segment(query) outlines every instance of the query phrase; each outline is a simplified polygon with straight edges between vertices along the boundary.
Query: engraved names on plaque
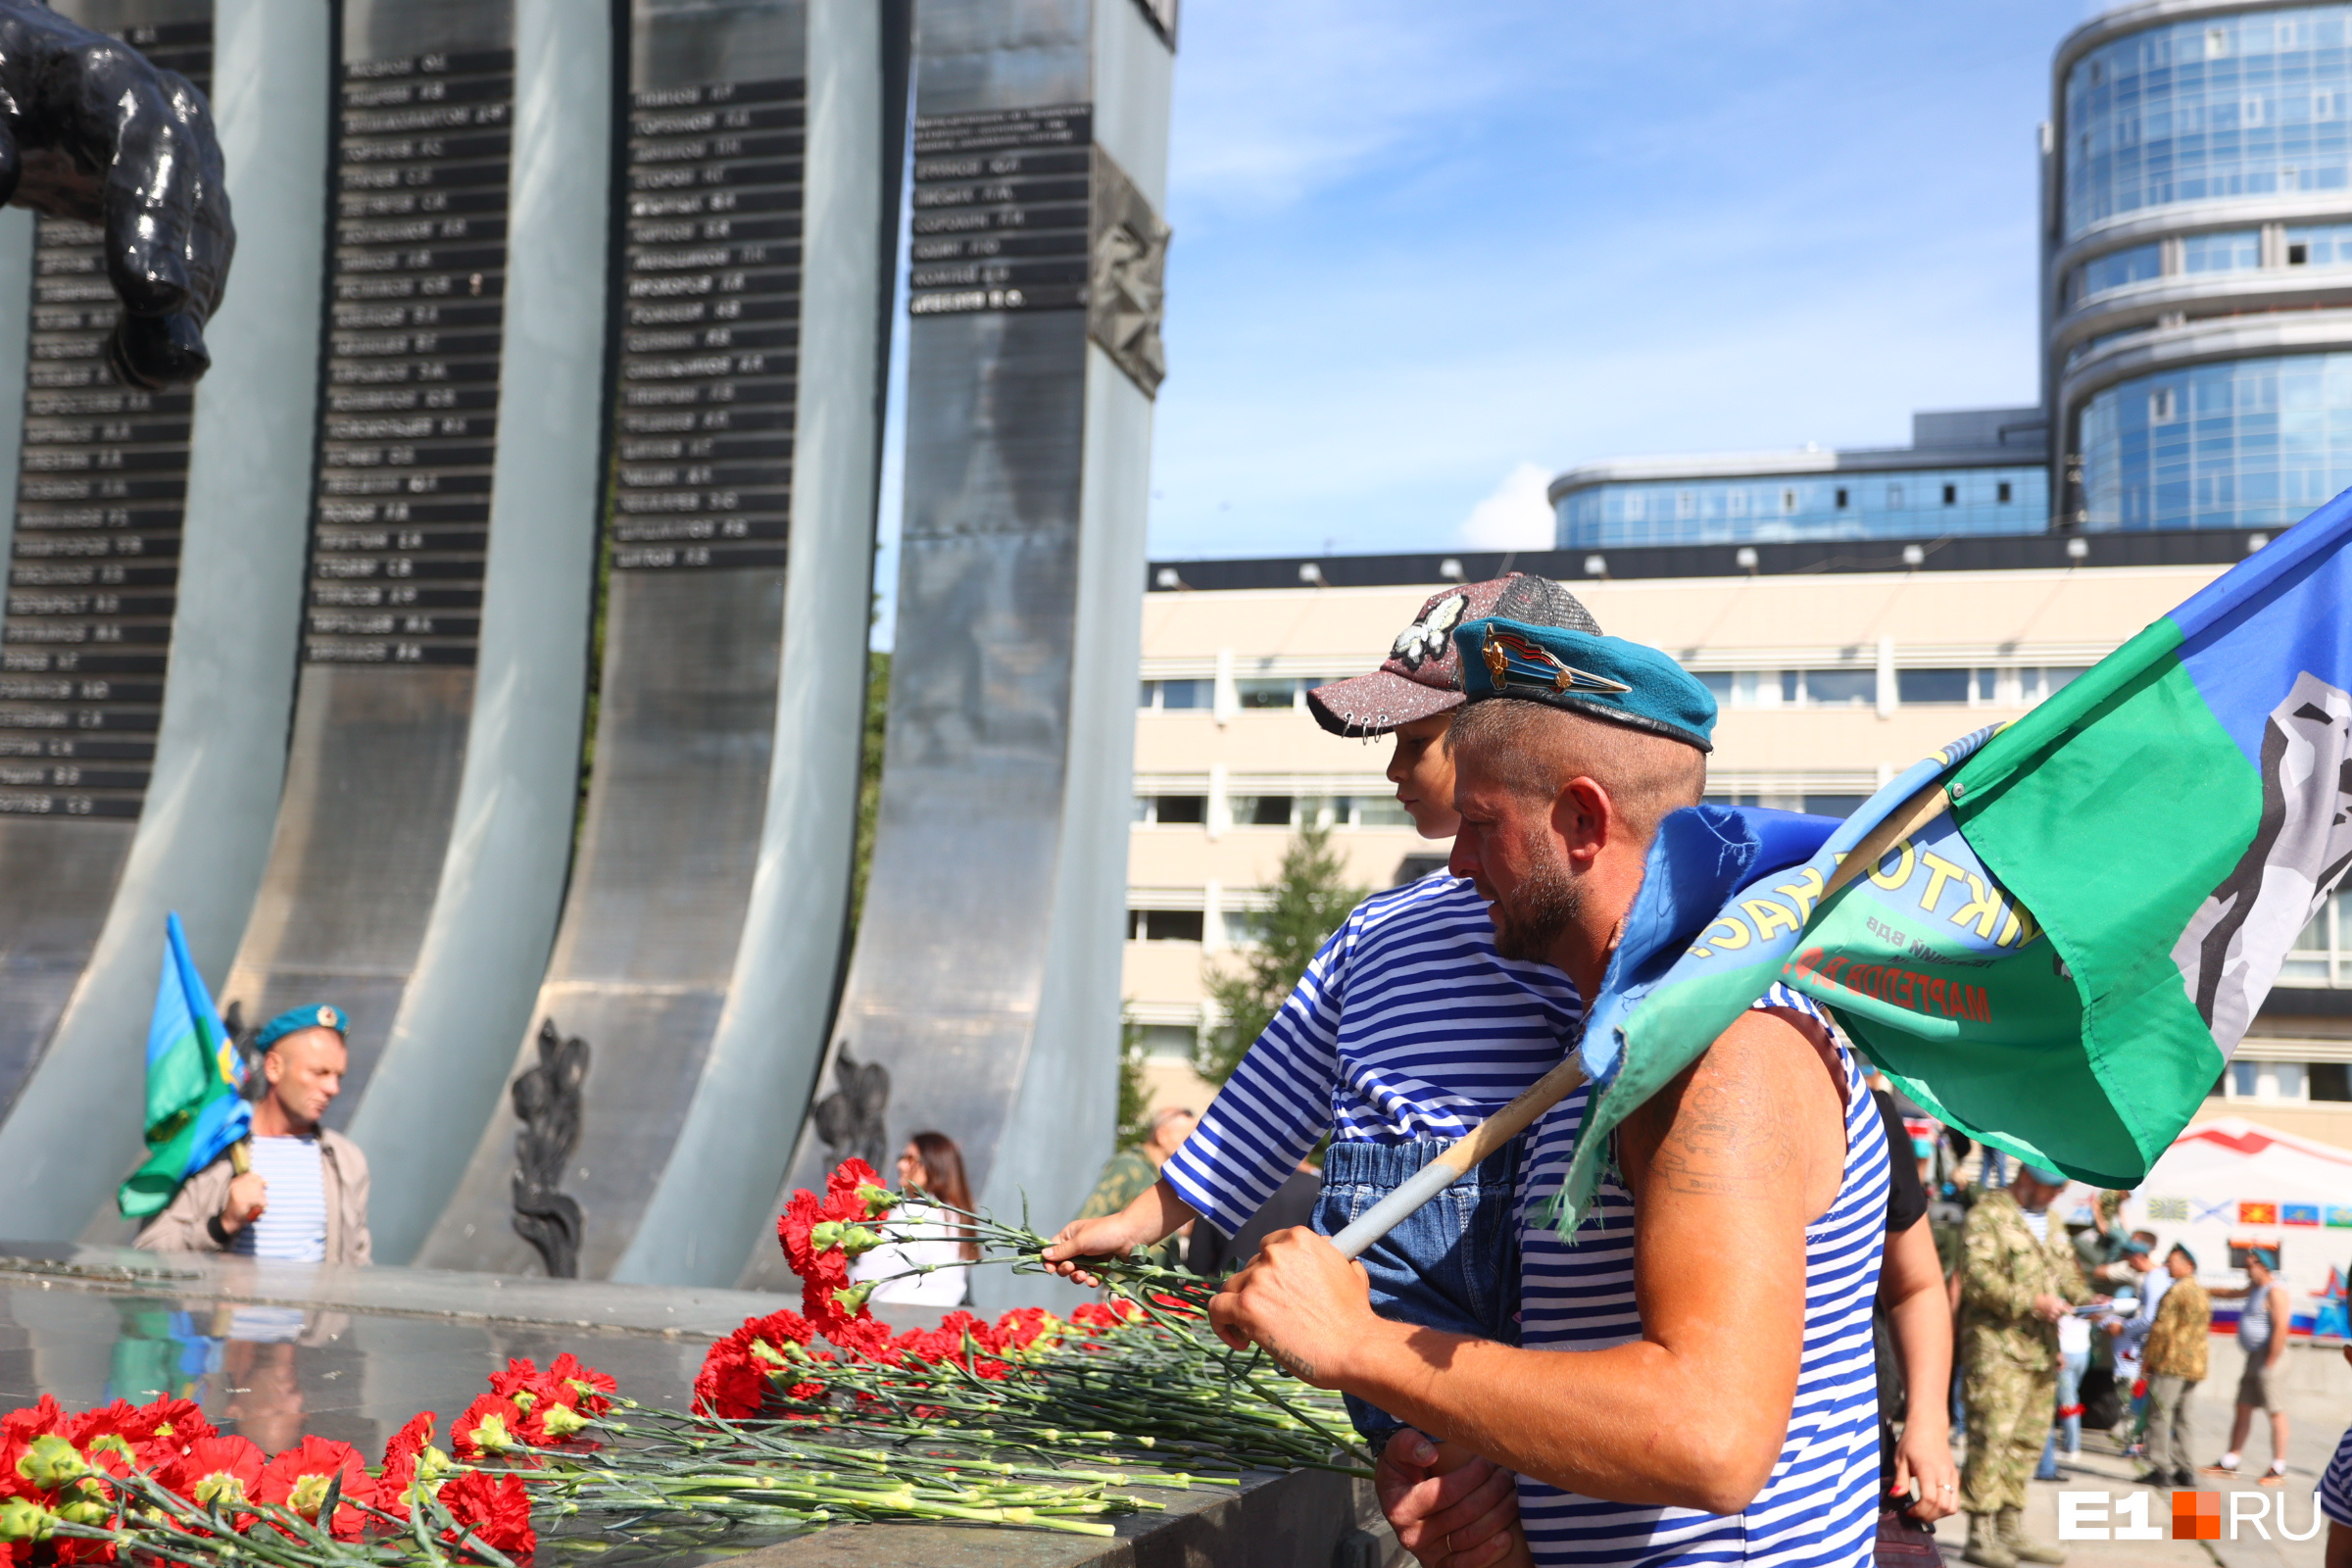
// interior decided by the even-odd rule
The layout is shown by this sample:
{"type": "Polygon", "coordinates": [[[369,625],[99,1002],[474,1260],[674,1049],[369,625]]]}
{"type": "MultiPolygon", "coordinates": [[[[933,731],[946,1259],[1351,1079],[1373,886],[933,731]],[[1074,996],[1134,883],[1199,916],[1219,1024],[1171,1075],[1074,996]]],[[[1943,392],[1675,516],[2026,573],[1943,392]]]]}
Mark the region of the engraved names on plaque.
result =
{"type": "Polygon", "coordinates": [[[476,655],[490,507],[505,274],[514,69],[512,50],[353,61],[342,67],[330,337],[304,657],[308,662],[471,665],[476,655]]]}
{"type": "MultiPolygon", "coordinates": [[[[0,813],[129,819],[139,815],[154,755],[174,609],[192,401],[190,391],[145,392],[120,385],[105,366],[104,345],[120,314],[97,225],[44,217],[37,219],[24,439],[0,676],[0,813]]],[[[199,22],[129,27],[118,33],[161,68],[177,72],[203,90],[210,78],[212,25],[199,22]]]]}
{"type": "Polygon", "coordinates": [[[799,79],[687,85],[636,91],[631,98],[617,473],[611,538],[612,566],[626,570],[776,566],[785,564],[799,339],[805,85],[799,79]]]}
{"type": "Polygon", "coordinates": [[[909,312],[913,316],[1081,308],[1087,303],[1090,240],[1091,108],[1080,106],[1035,110],[1001,110],[915,119],[909,312]]]}

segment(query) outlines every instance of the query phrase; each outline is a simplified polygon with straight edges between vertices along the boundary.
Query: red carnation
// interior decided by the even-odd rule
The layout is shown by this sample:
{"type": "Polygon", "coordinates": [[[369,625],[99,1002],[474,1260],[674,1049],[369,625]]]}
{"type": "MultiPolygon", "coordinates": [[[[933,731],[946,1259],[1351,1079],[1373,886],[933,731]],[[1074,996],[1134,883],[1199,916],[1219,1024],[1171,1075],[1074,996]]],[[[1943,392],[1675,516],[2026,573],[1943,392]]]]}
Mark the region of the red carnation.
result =
{"type": "MultiPolygon", "coordinates": [[[[482,1544],[516,1560],[527,1558],[535,1551],[536,1537],[529,1521],[529,1496],[521,1481],[511,1473],[494,1477],[479,1471],[462,1473],[444,1484],[437,1498],[460,1527],[482,1544]]],[[[459,1529],[443,1531],[442,1541],[462,1550],[465,1538],[459,1529]]]]}
{"type": "Polygon", "coordinates": [[[256,1499],[266,1460],[264,1450],[242,1436],[212,1435],[197,1439],[159,1477],[164,1487],[200,1507],[215,1508],[236,1520],[238,1528],[251,1521],[249,1514],[236,1519],[241,1505],[256,1499]]]}
{"type": "Polygon", "coordinates": [[[60,1432],[72,1417],[57,1402],[53,1396],[43,1394],[35,1405],[17,1409],[0,1417],[0,1434],[27,1442],[38,1436],[60,1432]]]}
{"type": "MultiPolygon", "coordinates": [[[[258,1501],[281,1505],[317,1524],[330,1486],[338,1476],[343,1499],[373,1503],[374,1487],[359,1451],[350,1445],[306,1434],[298,1446],[282,1451],[263,1466],[253,1494],[258,1501]]],[[[338,1539],[357,1539],[365,1528],[366,1518],[356,1507],[338,1505],[328,1527],[338,1539]]]]}
{"type": "Polygon", "coordinates": [[[144,1465],[154,1470],[187,1449],[193,1443],[216,1435],[216,1430],[193,1400],[182,1398],[160,1398],[136,1411],[138,1436],[132,1438],[144,1465]]]}
{"type": "Polygon", "coordinates": [[[733,1335],[711,1345],[694,1384],[693,1411],[729,1420],[748,1419],[759,1415],[767,1386],[763,1372],[752,1361],[747,1342],[733,1335]]]}
{"type": "Polygon", "coordinates": [[[414,1417],[394,1434],[386,1446],[381,1468],[376,1480],[374,1505],[404,1519],[408,1512],[409,1494],[416,1480],[420,1458],[431,1443],[437,1418],[434,1412],[424,1411],[414,1417]]]}
{"type": "Polygon", "coordinates": [[[828,1176],[825,1207],[826,1217],[846,1220],[877,1217],[859,1189],[881,1190],[881,1180],[877,1172],[862,1159],[854,1157],[843,1162],[828,1176]]]}
{"type": "Polygon", "coordinates": [[[902,1355],[887,1325],[863,1315],[825,1325],[825,1337],[835,1346],[885,1365],[899,1365],[902,1355]]]}
{"type": "Polygon", "coordinates": [[[816,1335],[816,1327],[801,1314],[787,1310],[780,1310],[764,1317],[747,1320],[743,1328],[753,1331],[756,1338],[780,1348],[788,1343],[806,1347],[816,1335]]]}
{"type": "Polygon", "coordinates": [[[778,1220],[778,1236],[789,1265],[796,1275],[807,1278],[813,1263],[815,1250],[809,1238],[813,1225],[822,1217],[816,1196],[805,1189],[795,1191],[778,1220]]]}
{"type": "Polygon", "coordinates": [[[437,1420],[436,1412],[424,1411],[413,1417],[397,1431],[387,1443],[383,1462],[387,1469],[403,1459],[413,1462],[431,1443],[437,1420]]]}
{"type": "Polygon", "coordinates": [[[1024,1349],[1058,1327],[1058,1320],[1042,1307],[1023,1307],[1009,1310],[999,1318],[994,1329],[1000,1349],[1024,1349]]]}
{"type": "Polygon", "coordinates": [[[478,1461],[485,1457],[513,1452],[528,1442],[526,1416],[512,1399],[493,1394],[479,1396],[452,1423],[451,1434],[455,1453],[464,1460],[478,1461]]]}
{"type": "Polygon", "coordinates": [[[559,1353],[546,1374],[552,1396],[560,1398],[588,1417],[601,1416],[610,1410],[617,1386],[614,1378],[581,1362],[568,1351],[559,1353]]]}
{"type": "Polygon", "coordinates": [[[511,1357],[504,1369],[489,1375],[487,1380],[493,1393],[514,1402],[526,1413],[538,1397],[542,1375],[534,1361],[525,1357],[511,1357]]]}

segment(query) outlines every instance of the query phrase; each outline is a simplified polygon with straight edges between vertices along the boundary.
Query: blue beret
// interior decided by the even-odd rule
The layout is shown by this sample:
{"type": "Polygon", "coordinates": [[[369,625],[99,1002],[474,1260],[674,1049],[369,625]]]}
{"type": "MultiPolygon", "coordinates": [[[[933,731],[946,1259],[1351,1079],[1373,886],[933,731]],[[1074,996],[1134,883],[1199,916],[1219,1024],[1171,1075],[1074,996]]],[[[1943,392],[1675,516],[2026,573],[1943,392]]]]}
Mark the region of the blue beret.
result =
{"type": "Polygon", "coordinates": [[[308,1004],[284,1011],[268,1021],[253,1038],[252,1048],[263,1053],[286,1036],[299,1031],[316,1027],[327,1028],[341,1035],[346,1032],[347,1016],[333,1005],[308,1004]]]}
{"type": "Polygon", "coordinates": [[[1655,733],[1709,752],[1718,707],[1708,690],[1661,651],[1624,639],[1491,616],[1455,628],[1466,703],[1503,697],[1530,700],[1655,733]]]}

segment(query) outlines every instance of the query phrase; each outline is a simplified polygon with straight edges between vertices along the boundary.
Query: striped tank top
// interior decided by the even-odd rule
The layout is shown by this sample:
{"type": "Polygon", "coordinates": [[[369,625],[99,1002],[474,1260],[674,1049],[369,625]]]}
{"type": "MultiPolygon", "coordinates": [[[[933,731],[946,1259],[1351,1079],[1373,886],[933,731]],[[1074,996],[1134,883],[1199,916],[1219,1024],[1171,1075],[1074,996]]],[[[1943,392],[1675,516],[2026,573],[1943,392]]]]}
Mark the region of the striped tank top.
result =
{"type": "Polygon", "coordinates": [[[1434,875],[1364,900],[1315,956],[1296,988],[1161,1173],[1190,1206],[1228,1235],[1238,1234],[1328,1130],[1335,1142],[1393,1144],[1459,1138],[1557,1064],[1581,1028],[1583,1003],[1566,975],[1543,963],[1505,959],[1496,955],[1489,907],[1467,879],[1434,875]]]}
{"type": "MultiPolygon", "coordinates": [[[[1718,1516],[1687,1508],[1610,1502],[1567,1493],[1525,1477],[1519,1479],[1522,1520],[1537,1564],[1644,1568],[1731,1562],[1788,1568],[1863,1568],[1873,1557],[1880,1455],[1871,1315],[1883,1255],[1890,1169],[1882,1120],[1849,1052],[1837,1043],[1844,1080],[1846,1152],[1843,1179],[1831,1207],[1807,1230],[1806,1319],[1799,1377],[1788,1433],[1768,1483],[1741,1514],[1718,1516]]],[[[1634,1293],[1632,1194],[1612,1175],[1602,1177],[1589,1217],[1571,1244],[1538,1219],[1565,1172],[1588,1095],[1582,1088],[1537,1123],[1523,1170],[1520,1202],[1523,1298],[1522,1345],[1529,1349],[1595,1350],[1633,1342],[1642,1330],[1634,1293]]],[[[1776,984],[1756,1005],[1826,1019],[1813,1003],[1776,984]]]]}

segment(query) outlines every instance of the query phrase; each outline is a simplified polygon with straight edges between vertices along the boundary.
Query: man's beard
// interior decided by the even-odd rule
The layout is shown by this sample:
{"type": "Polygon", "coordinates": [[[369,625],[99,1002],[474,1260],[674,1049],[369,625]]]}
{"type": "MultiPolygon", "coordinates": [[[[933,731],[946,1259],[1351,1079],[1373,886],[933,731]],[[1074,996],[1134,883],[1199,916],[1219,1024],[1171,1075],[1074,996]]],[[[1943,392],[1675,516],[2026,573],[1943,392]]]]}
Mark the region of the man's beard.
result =
{"type": "Polygon", "coordinates": [[[1534,853],[1531,867],[1514,890],[1494,900],[1496,953],[1506,959],[1549,961],[1553,945],[1582,912],[1582,888],[1547,843],[1539,839],[1529,846],[1534,853]]]}

